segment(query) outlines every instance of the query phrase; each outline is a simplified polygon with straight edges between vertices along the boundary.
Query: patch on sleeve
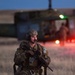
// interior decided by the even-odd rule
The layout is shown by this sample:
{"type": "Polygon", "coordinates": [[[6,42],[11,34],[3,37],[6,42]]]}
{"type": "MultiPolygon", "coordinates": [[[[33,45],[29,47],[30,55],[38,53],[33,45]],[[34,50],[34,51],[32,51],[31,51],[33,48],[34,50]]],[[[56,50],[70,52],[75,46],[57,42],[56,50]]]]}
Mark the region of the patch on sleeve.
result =
{"type": "Polygon", "coordinates": [[[43,48],[43,52],[46,53],[47,51],[47,50],[44,46],[43,48]]]}

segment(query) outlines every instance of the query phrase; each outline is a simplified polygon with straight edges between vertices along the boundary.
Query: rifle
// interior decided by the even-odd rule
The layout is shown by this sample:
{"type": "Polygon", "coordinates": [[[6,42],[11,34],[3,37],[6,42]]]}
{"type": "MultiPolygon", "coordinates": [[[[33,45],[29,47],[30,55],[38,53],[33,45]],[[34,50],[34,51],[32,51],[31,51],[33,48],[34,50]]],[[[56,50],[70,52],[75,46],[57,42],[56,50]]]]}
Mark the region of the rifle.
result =
{"type": "Polygon", "coordinates": [[[39,58],[40,62],[44,65],[42,66],[48,67],[53,73],[53,69],[50,67],[48,65],[45,59],[46,58],[40,57],[39,58]]]}
{"type": "MultiPolygon", "coordinates": [[[[53,69],[50,67],[48,65],[44,57],[39,55],[41,54],[40,53],[38,49],[35,53],[34,50],[31,49],[31,50],[34,54],[35,58],[36,56],[44,66],[47,67],[53,72],[53,69]],[[39,56],[40,56],[40,57],[39,58],[39,56]]],[[[29,49],[29,47],[27,46],[25,47],[29,49]]]]}

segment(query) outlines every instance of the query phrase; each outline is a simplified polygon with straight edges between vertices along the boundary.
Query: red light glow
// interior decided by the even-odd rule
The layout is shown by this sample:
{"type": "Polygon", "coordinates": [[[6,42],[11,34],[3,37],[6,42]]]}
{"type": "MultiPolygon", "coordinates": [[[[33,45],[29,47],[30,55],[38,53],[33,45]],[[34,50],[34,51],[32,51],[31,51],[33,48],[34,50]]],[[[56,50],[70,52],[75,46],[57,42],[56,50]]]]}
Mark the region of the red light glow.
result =
{"type": "Polygon", "coordinates": [[[72,39],[71,42],[74,43],[75,41],[75,40],[72,39]]]}
{"type": "Polygon", "coordinates": [[[72,42],[70,43],[75,43],[75,39],[70,39],[72,40],[67,40],[68,44],[69,43],[72,42]]]}
{"type": "Polygon", "coordinates": [[[70,40],[66,41],[69,43],[70,43],[70,40]]]}

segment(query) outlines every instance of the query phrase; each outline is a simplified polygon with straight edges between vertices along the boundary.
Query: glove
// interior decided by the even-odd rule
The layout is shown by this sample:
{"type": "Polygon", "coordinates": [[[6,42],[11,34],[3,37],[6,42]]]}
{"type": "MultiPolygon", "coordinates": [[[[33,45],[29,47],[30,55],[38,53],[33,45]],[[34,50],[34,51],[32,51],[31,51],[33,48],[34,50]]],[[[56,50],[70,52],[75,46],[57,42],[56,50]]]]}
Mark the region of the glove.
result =
{"type": "Polygon", "coordinates": [[[34,52],[30,50],[27,52],[31,55],[34,55],[34,52]]]}

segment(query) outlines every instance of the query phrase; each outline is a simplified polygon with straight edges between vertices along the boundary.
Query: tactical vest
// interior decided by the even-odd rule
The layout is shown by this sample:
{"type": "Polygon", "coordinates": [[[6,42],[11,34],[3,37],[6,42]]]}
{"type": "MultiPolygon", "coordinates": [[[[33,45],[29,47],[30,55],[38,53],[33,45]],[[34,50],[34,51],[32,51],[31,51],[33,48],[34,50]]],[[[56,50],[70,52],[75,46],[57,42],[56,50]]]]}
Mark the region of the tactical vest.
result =
{"type": "MultiPolygon", "coordinates": [[[[41,45],[37,43],[35,47],[33,49],[34,53],[35,51],[36,53],[34,56],[30,56],[30,57],[25,55],[24,52],[25,54],[25,50],[31,50],[29,46],[28,47],[28,42],[23,41],[20,45],[20,48],[18,48],[15,54],[15,58],[14,59],[16,60],[14,60],[17,65],[21,65],[20,64],[24,67],[22,68],[27,68],[25,67],[30,68],[34,68],[41,67],[42,64],[41,64],[37,58],[37,51],[39,51],[42,56],[44,57],[45,53],[44,55],[43,49],[43,45],[42,47],[41,45]],[[26,48],[26,46],[27,46],[27,47],[26,48]]],[[[49,61],[50,63],[50,60],[49,61]]]]}

